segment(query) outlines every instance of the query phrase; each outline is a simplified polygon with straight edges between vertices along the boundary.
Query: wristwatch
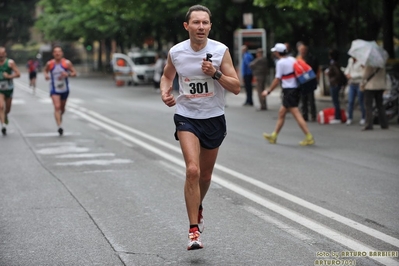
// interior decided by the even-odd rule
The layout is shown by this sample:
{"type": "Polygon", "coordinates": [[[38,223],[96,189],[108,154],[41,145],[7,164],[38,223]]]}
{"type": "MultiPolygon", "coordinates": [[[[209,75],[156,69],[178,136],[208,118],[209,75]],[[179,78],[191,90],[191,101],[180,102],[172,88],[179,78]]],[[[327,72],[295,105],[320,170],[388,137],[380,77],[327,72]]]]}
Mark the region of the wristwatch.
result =
{"type": "Polygon", "coordinates": [[[216,80],[219,80],[221,77],[222,76],[222,72],[218,70],[217,69],[212,78],[216,80]]]}

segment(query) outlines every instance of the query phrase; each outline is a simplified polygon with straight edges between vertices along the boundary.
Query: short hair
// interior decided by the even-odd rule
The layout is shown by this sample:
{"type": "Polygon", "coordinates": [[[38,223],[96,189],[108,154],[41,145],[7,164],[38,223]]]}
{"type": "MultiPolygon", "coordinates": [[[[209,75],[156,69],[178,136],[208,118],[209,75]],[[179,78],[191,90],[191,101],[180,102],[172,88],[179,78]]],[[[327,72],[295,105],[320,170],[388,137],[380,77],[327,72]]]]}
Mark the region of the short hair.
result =
{"type": "Polygon", "coordinates": [[[206,7],[202,5],[193,5],[195,6],[191,6],[187,12],[185,18],[185,22],[189,23],[189,21],[191,17],[191,13],[194,11],[203,11],[207,13],[208,13],[210,20],[211,18],[211,11],[206,7]]]}
{"type": "Polygon", "coordinates": [[[62,47],[59,45],[54,45],[52,49],[52,51],[53,53],[56,48],[60,48],[61,50],[62,51],[63,51],[62,47]]]}
{"type": "Polygon", "coordinates": [[[336,49],[331,49],[330,48],[329,53],[330,58],[334,60],[334,61],[338,61],[339,57],[339,51],[336,49]]]}
{"type": "Polygon", "coordinates": [[[308,46],[302,41],[298,41],[296,44],[296,48],[300,48],[298,47],[302,45],[306,47],[308,46]]]}

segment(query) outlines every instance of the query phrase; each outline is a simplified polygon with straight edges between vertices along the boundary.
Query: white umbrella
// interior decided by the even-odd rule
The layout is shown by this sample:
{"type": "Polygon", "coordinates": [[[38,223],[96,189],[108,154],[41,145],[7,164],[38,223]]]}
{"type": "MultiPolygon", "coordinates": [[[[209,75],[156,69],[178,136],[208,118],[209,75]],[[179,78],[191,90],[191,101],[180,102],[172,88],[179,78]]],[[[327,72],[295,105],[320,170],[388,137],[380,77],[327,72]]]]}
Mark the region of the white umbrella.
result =
{"type": "Polygon", "coordinates": [[[355,58],[359,61],[362,65],[375,67],[380,68],[384,68],[387,60],[389,56],[387,52],[374,41],[367,41],[359,39],[352,41],[351,47],[348,52],[349,55],[355,58]]]}

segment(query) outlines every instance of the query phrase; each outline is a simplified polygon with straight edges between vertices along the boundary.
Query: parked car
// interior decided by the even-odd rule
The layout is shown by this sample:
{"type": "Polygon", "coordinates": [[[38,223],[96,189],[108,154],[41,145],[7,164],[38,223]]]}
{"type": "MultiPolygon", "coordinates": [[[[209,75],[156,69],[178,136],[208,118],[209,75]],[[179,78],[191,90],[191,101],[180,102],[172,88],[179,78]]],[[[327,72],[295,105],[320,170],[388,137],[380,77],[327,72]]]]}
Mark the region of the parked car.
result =
{"type": "Polygon", "coordinates": [[[134,65],[132,61],[127,55],[120,53],[114,53],[112,57],[111,64],[115,82],[119,86],[126,84],[132,84],[133,82],[133,65],[134,65]]]}
{"type": "Polygon", "coordinates": [[[137,85],[140,84],[149,84],[153,82],[154,70],[154,66],[156,58],[156,52],[152,51],[130,51],[127,55],[119,53],[114,53],[112,60],[112,67],[114,72],[114,76],[125,81],[129,84],[137,85]],[[118,62],[123,62],[124,59],[125,65],[122,64],[118,65],[118,62]]]}
{"type": "Polygon", "coordinates": [[[133,64],[133,84],[135,85],[140,84],[151,83],[153,82],[154,70],[154,66],[156,59],[156,52],[152,51],[137,51],[133,52],[129,52],[128,55],[131,60],[132,60],[133,64]]]}

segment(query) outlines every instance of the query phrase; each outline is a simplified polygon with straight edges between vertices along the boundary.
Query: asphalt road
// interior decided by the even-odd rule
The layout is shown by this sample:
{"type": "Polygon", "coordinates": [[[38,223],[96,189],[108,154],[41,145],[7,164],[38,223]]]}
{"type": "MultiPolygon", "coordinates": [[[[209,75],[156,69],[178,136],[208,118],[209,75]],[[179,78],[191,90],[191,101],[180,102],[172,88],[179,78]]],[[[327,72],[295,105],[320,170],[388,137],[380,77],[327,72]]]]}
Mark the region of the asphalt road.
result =
{"type": "MultiPolygon", "coordinates": [[[[205,230],[202,237],[205,248],[197,251],[186,251],[188,221],[183,197],[184,165],[178,142],[174,140],[173,108],[166,107],[151,86],[134,86],[116,87],[110,76],[81,76],[71,81],[71,92],[63,122],[64,136],[58,136],[47,84],[42,75],[38,75],[38,92],[33,96],[29,87],[26,73],[17,80],[7,137],[0,137],[0,266],[90,265],[335,265],[399,265],[398,253],[399,249],[399,126],[391,122],[389,131],[376,128],[372,131],[362,132],[360,126],[308,124],[316,140],[316,146],[302,147],[297,144],[304,137],[294,119],[289,115],[276,145],[269,144],[262,137],[262,132],[271,132],[275,125],[279,103],[279,92],[275,90],[268,100],[269,111],[257,112],[254,107],[243,107],[245,93],[236,96],[228,93],[226,113],[228,134],[220,150],[211,188],[204,203],[205,230]]],[[[331,106],[331,102],[318,100],[318,109],[331,106]]]]}

